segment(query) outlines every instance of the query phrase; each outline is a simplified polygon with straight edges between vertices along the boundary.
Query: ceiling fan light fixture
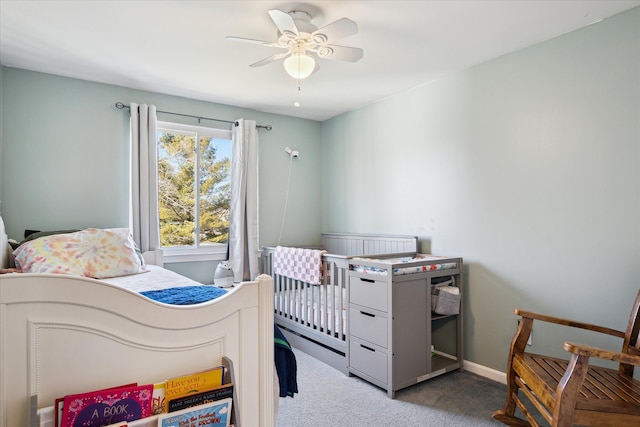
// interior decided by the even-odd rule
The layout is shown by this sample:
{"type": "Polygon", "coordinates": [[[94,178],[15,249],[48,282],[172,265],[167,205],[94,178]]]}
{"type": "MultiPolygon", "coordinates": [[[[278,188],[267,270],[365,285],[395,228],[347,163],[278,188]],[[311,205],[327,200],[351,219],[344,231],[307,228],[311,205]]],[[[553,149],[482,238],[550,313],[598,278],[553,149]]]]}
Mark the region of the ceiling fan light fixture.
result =
{"type": "Polygon", "coordinates": [[[284,67],[287,73],[292,77],[298,80],[305,79],[311,75],[315,68],[315,61],[313,57],[307,54],[301,53],[294,53],[285,59],[284,63],[284,67]]]}

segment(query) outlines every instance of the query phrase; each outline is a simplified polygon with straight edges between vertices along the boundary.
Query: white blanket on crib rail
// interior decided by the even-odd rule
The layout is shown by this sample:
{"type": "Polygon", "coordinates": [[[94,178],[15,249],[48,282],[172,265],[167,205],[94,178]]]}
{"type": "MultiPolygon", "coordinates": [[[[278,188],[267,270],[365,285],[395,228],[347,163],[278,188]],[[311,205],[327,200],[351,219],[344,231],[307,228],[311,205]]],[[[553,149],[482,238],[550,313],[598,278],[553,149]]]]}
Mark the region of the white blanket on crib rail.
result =
{"type": "Polygon", "coordinates": [[[321,283],[322,275],[322,256],[327,252],[323,250],[298,248],[277,246],[275,251],[273,264],[273,273],[298,280],[317,285],[321,283]]]}

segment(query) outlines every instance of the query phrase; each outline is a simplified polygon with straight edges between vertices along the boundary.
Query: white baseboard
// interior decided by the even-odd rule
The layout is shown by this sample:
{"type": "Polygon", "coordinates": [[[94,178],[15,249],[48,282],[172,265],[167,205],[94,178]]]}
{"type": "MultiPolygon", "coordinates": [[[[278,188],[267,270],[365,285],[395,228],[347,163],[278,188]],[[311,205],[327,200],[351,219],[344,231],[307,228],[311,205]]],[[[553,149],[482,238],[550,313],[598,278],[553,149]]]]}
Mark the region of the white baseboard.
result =
{"type": "Polygon", "coordinates": [[[467,371],[478,375],[501,383],[506,384],[506,373],[481,365],[471,362],[465,360],[463,363],[464,369],[467,371]]]}

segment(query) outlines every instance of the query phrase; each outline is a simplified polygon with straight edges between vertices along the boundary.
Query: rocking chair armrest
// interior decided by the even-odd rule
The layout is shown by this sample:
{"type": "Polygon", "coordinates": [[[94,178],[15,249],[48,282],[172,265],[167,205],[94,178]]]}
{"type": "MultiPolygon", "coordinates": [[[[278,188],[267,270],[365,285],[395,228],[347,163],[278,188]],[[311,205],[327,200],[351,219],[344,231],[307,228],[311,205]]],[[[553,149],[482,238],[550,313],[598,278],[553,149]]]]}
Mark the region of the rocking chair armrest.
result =
{"type": "Polygon", "coordinates": [[[529,318],[546,322],[589,330],[621,338],[625,338],[625,332],[620,331],[609,328],[587,323],[569,320],[522,310],[516,309],[515,314],[525,318],[529,318]]]}
{"type": "Polygon", "coordinates": [[[565,342],[563,346],[565,350],[580,356],[594,357],[596,358],[609,360],[620,363],[638,366],[640,366],[640,356],[627,353],[612,351],[590,346],[568,342],[565,342]]]}

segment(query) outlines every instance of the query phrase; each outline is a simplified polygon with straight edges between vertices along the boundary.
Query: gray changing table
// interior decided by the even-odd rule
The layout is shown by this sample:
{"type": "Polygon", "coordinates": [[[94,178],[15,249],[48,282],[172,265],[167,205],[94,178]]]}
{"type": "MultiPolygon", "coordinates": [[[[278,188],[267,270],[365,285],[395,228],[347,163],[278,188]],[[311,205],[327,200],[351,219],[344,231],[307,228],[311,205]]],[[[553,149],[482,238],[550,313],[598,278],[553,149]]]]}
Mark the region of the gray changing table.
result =
{"type": "Polygon", "coordinates": [[[459,314],[447,315],[437,315],[431,312],[431,288],[434,283],[450,277],[458,288],[462,288],[463,258],[438,257],[434,260],[398,263],[381,258],[354,258],[350,260],[349,282],[350,288],[348,323],[349,331],[348,372],[386,390],[389,397],[394,398],[396,391],[453,370],[463,370],[462,333],[462,311],[460,303],[459,314]],[[404,269],[414,267],[428,270],[401,275],[393,274],[394,269],[404,269]],[[383,270],[386,274],[373,274],[369,272],[354,271],[355,266],[383,270]],[[437,269],[445,264],[448,269],[437,269]],[[436,352],[432,355],[432,343],[436,352]]]}

